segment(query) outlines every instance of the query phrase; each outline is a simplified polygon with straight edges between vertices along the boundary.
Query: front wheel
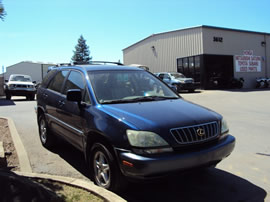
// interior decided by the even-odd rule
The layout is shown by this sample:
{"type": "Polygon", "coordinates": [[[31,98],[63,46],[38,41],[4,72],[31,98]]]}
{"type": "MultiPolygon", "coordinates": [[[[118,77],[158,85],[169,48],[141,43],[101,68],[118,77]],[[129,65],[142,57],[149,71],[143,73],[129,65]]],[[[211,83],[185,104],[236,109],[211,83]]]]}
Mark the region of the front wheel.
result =
{"type": "Polygon", "coordinates": [[[116,164],[117,160],[115,159],[110,151],[104,145],[100,143],[95,143],[97,144],[94,144],[91,150],[90,165],[92,177],[94,181],[95,184],[106,189],[108,189],[112,191],[122,191],[125,183],[125,180],[124,180],[120,170],[116,164]]]}
{"type": "Polygon", "coordinates": [[[6,100],[11,100],[11,94],[7,93],[6,94],[6,100]]]}
{"type": "Polygon", "coordinates": [[[180,91],[180,87],[176,84],[172,84],[173,87],[176,92],[179,93],[180,91]]]}
{"type": "Polygon", "coordinates": [[[44,114],[41,114],[38,119],[39,133],[40,138],[41,142],[44,147],[48,148],[52,147],[55,141],[55,139],[49,128],[44,114]]]}

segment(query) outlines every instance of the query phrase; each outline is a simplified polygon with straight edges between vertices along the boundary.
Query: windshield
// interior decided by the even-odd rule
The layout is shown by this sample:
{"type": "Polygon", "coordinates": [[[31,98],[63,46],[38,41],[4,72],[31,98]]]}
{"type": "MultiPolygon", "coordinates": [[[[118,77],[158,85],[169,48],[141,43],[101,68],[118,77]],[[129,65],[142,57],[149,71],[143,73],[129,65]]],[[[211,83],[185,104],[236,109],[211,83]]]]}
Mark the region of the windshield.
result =
{"type": "Polygon", "coordinates": [[[146,71],[140,71],[134,70],[136,71],[89,71],[88,74],[97,99],[99,103],[121,103],[128,102],[149,101],[165,99],[176,99],[180,97],[157,78],[151,74],[146,71]]]}
{"type": "Polygon", "coordinates": [[[184,78],[186,77],[182,74],[178,73],[171,73],[171,76],[175,78],[176,79],[180,78],[184,78]]]}
{"type": "Polygon", "coordinates": [[[31,77],[26,75],[11,75],[10,80],[11,81],[15,81],[28,82],[32,82],[31,77]]]}

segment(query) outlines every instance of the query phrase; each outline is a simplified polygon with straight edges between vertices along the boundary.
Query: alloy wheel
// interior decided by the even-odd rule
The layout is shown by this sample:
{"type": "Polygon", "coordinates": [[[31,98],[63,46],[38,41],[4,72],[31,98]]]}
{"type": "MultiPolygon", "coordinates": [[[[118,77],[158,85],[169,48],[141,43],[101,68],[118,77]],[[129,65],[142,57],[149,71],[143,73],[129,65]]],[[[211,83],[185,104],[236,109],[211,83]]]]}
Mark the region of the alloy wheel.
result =
{"type": "Polygon", "coordinates": [[[97,151],[94,156],[93,162],[95,177],[96,182],[98,185],[106,188],[106,187],[110,186],[111,177],[111,173],[108,159],[107,158],[103,152],[99,151],[97,151]]]}
{"type": "Polygon", "coordinates": [[[47,130],[46,123],[44,119],[45,118],[41,118],[40,125],[40,138],[43,144],[45,144],[47,140],[47,130]]]}

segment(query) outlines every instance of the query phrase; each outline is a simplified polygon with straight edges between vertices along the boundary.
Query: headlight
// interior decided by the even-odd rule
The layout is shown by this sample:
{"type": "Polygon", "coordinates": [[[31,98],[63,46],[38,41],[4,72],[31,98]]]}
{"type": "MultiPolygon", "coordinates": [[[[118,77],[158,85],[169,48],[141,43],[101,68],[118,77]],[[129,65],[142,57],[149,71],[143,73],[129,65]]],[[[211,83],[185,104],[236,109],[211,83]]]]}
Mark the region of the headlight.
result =
{"type": "Polygon", "coordinates": [[[137,148],[133,148],[133,151],[138,154],[156,154],[161,153],[172,152],[173,150],[165,140],[158,135],[152,132],[145,131],[141,131],[127,130],[127,132],[126,133],[130,144],[137,148]]]}
{"type": "Polygon", "coordinates": [[[227,123],[225,119],[222,119],[221,126],[221,135],[225,135],[229,132],[229,128],[227,123]]]}
{"type": "Polygon", "coordinates": [[[162,138],[158,135],[152,132],[144,131],[126,130],[128,131],[126,131],[129,142],[132,146],[139,147],[155,147],[168,146],[168,143],[162,138]]]}

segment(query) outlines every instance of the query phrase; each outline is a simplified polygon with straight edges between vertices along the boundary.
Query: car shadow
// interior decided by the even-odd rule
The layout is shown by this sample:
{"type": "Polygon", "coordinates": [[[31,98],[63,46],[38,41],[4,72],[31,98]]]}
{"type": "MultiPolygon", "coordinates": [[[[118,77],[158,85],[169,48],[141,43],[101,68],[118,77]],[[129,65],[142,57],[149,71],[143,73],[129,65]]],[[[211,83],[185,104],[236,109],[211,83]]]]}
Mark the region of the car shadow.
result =
{"type": "Polygon", "coordinates": [[[249,201],[263,202],[267,194],[265,190],[240,177],[219,169],[212,168],[210,169],[206,169],[201,172],[192,172],[181,174],[158,181],[154,183],[149,183],[131,184],[125,192],[119,194],[121,197],[130,202],[137,202],[152,201],[159,202],[194,201],[207,202],[211,201],[226,202],[234,202],[249,201]]]}
{"type": "MultiPolygon", "coordinates": [[[[207,169],[197,170],[190,172],[182,173],[161,179],[149,182],[142,182],[130,183],[125,191],[118,193],[117,194],[129,202],[146,202],[153,201],[158,202],[195,201],[206,202],[210,201],[227,202],[227,201],[234,202],[247,202],[263,202],[267,194],[265,190],[252,183],[247,180],[228,172],[215,168],[211,168],[207,169]]],[[[52,152],[57,154],[84,176],[89,178],[89,172],[87,168],[83,154],[73,147],[66,143],[61,143],[61,147],[56,147],[49,150],[52,152]]]]}
{"type": "Polygon", "coordinates": [[[16,102],[32,102],[37,100],[29,100],[21,96],[13,96],[10,100],[6,100],[6,98],[4,97],[0,97],[0,106],[16,105],[15,101],[16,102]]]}
{"type": "Polygon", "coordinates": [[[204,92],[201,90],[197,89],[193,92],[185,91],[183,90],[178,93],[180,94],[198,94],[204,92]]]}
{"type": "Polygon", "coordinates": [[[49,149],[48,150],[58,155],[68,163],[79,172],[87,178],[90,178],[89,172],[85,161],[83,153],[81,152],[77,149],[64,141],[61,140],[57,140],[56,146],[53,147],[49,149]]]}
{"type": "Polygon", "coordinates": [[[15,105],[14,101],[12,100],[7,100],[4,98],[0,98],[0,106],[8,106],[15,105]]]}

